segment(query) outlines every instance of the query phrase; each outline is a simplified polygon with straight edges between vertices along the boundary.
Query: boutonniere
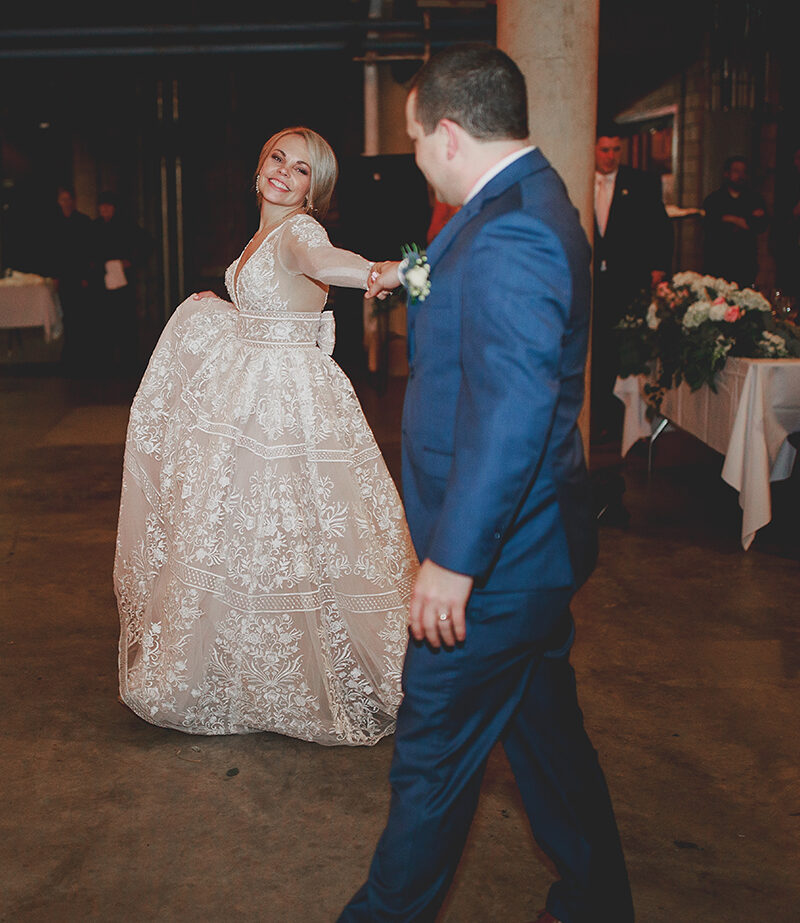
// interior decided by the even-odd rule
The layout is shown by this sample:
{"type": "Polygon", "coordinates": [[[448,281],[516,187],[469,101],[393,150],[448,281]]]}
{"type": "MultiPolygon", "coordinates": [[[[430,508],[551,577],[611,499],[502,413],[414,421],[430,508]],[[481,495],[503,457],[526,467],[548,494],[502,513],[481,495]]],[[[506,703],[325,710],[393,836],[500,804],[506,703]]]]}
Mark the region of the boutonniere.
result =
{"type": "Polygon", "coordinates": [[[413,303],[424,301],[431,291],[430,279],[430,267],[424,250],[420,250],[416,244],[406,244],[401,249],[403,260],[401,267],[403,283],[413,303]]]}

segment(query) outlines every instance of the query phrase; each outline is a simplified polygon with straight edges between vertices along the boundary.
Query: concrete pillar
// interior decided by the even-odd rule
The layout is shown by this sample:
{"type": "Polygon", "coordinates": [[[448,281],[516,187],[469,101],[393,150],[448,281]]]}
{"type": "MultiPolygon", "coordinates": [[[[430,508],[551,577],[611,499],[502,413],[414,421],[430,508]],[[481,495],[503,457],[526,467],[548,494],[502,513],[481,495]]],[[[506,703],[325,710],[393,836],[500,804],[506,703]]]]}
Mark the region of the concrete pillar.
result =
{"type": "MultiPolygon", "coordinates": [[[[531,141],[538,145],[565,181],[571,200],[580,212],[582,224],[591,242],[593,234],[594,135],[596,119],[599,19],[599,0],[498,0],[497,27],[497,45],[514,59],[525,76],[528,90],[531,141]]],[[[587,366],[587,394],[580,422],[587,454],[589,442],[589,362],[587,366]]]]}
{"type": "Polygon", "coordinates": [[[378,63],[368,62],[364,66],[364,146],[363,155],[368,156],[374,156],[380,153],[379,120],[378,63]]]}
{"type": "Polygon", "coordinates": [[[413,154],[413,144],[406,133],[405,108],[410,79],[405,83],[400,83],[395,80],[390,63],[379,64],[380,109],[380,154],[413,154]]]}

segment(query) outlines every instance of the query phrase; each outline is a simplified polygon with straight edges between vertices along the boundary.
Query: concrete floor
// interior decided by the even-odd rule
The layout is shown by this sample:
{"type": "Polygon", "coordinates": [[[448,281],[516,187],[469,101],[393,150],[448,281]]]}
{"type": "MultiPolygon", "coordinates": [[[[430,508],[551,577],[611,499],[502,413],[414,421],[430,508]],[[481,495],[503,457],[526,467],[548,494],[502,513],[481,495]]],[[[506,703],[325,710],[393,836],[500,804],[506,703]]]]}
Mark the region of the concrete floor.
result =
{"type": "MultiPolygon", "coordinates": [[[[372,749],[324,748],[269,734],[227,738],[196,738],[149,726],[116,701],[117,620],[111,578],[122,449],[130,387],[122,384],[16,376],[7,368],[0,379],[1,557],[0,674],[3,707],[0,728],[0,919],[7,921],[331,921],[362,879],[385,816],[391,738],[372,749]]],[[[740,549],[737,496],[719,480],[720,459],[681,434],[666,434],[658,444],[655,474],[648,480],[639,450],[626,464],[630,528],[603,528],[600,567],[575,602],[578,637],[573,657],[588,726],[606,769],[626,849],[639,921],[800,921],[800,523],[797,478],[774,489],[775,519],[746,554],[740,549]]],[[[441,920],[451,923],[521,922],[535,917],[553,875],[530,837],[509,769],[500,751],[491,760],[470,841],[441,920]]],[[[385,399],[360,388],[365,407],[393,470],[397,471],[400,386],[396,381],[385,399]]]]}

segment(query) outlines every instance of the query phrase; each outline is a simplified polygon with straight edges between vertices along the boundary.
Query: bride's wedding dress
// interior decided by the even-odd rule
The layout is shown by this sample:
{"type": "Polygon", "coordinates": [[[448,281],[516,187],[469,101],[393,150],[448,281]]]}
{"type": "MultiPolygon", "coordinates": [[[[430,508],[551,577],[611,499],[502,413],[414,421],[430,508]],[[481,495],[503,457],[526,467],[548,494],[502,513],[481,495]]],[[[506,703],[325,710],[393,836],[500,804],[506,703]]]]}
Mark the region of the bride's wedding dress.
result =
{"type": "Polygon", "coordinates": [[[322,312],[329,283],[365,288],[369,264],[359,256],[333,248],[321,226],[308,215],[295,215],[271,232],[240,268],[241,256],[225,273],[232,304],[214,297],[184,301],[165,327],[133,403],[128,429],[114,575],[121,622],[119,658],[121,696],[128,706],[148,722],[195,734],[223,734],[272,731],[324,744],[371,744],[392,731],[401,696],[400,674],[406,643],[407,602],[417,564],[397,492],[349,381],[329,356],[333,346],[332,314],[322,312]]]}

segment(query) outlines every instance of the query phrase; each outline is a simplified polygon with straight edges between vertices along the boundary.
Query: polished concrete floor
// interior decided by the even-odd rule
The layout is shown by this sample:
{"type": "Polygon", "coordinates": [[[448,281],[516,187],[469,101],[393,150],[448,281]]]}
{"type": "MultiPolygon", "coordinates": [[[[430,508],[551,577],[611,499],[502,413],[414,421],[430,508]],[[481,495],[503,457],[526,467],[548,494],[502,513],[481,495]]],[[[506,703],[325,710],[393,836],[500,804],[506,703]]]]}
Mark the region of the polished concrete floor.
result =
{"type": "MultiPolygon", "coordinates": [[[[193,738],[145,724],[115,698],[117,621],[111,577],[124,430],[131,389],[125,383],[65,380],[6,369],[0,380],[1,471],[0,758],[0,919],[6,921],[278,921],[292,923],[330,922],[362,878],[385,816],[391,738],[372,749],[328,749],[269,734],[227,738],[193,738]]],[[[588,727],[606,769],[629,862],[638,919],[650,923],[800,920],[800,528],[797,476],[774,490],[775,519],[745,554],[740,548],[737,497],[719,478],[720,459],[678,432],[659,441],[651,478],[638,449],[625,465],[630,526],[603,525],[600,566],[575,601],[578,637],[573,656],[588,727]]],[[[441,919],[450,923],[521,923],[536,916],[553,875],[531,838],[507,763],[499,751],[491,760],[467,850],[441,919]]],[[[400,383],[381,399],[366,384],[359,392],[392,468],[397,471],[400,383]]],[[[609,464],[614,454],[597,454],[597,465],[609,464]]]]}

